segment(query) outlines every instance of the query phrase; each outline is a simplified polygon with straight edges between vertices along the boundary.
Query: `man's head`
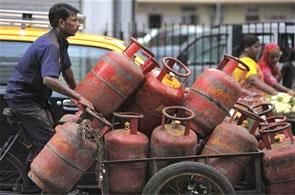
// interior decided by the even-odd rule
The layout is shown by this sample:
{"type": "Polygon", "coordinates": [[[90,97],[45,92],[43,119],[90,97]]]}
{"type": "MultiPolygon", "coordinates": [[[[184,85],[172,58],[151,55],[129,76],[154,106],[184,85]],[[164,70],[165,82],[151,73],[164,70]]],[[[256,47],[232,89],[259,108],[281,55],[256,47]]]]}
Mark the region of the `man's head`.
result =
{"type": "Polygon", "coordinates": [[[49,13],[49,18],[50,24],[53,28],[57,28],[65,37],[74,36],[78,29],[80,24],[79,23],[77,16],[78,10],[72,6],[68,4],[62,3],[57,3],[59,4],[55,4],[50,8],[49,13]]]}

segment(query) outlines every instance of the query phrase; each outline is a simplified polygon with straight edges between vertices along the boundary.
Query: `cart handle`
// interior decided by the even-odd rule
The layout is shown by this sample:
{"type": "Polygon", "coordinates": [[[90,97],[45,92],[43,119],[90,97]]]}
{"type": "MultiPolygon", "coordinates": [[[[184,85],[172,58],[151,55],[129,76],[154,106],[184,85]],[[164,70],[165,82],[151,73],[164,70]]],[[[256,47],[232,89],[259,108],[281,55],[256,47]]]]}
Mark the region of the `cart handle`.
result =
{"type": "Polygon", "coordinates": [[[88,114],[89,114],[103,123],[110,128],[114,127],[113,126],[109,121],[104,118],[102,114],[92,110],[91,109],[87,107],[86,109],[85,109],[88,114]]]}
{"type": "Polygon", "coordinates": [[[71,101],[81,110],[84,112],[84,111],[93,117],[97,119],[104,124],[110,128],[110,129],[114,127],[113,126],[109,121],[105,119],[102,113],[99,113],[95,111],[90,109],[90,108],[84,106],[77,101],[78,100],[72,99],[71,101]]]}

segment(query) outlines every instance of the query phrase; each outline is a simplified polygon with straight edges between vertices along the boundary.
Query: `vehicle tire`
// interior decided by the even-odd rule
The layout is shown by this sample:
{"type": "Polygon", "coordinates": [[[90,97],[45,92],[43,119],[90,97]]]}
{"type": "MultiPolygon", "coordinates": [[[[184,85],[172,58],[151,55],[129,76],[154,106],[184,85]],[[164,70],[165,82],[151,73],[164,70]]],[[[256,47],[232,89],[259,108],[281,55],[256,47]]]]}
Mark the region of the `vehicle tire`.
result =
{"type": "Polygon", "coordinates": [[[210,166],[203,164],[195,162],[180,162],[168,166],[162,169],[155,174],[148,182],[145,186],[142,193],[143,195],[158,194],[235,194],[234,189],[231,184],[226,177],[210,166]]]}
{"type": "Polygon", "coordinates": [[[17,157],[16,157],[12,154],[8,152],[0,162],[0,168],[1,166],[0,173],[0,190],[17,191],[21,191],[22,186],[27,184],[28,182],[28,178],[26,175],[24,166],[17,157]]]}

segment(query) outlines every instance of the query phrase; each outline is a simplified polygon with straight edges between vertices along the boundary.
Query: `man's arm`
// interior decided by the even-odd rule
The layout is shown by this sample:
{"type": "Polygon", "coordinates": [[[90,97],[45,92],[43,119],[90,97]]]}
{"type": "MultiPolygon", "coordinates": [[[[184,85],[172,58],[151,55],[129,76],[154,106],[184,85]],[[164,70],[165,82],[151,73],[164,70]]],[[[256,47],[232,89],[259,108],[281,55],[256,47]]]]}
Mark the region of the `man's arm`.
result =
{"type": "Polygon", "coordinates": [[[81,104],[93,110],[94,110],[93,104],[78,93],[69,87],[64,84],[58,79],[54,77],[45,76],[43,79],[43,84],[55,91],[62,94],[70,97],[76,100],[81,104]]]}
{"type": "Polygon", "coordinates": [[[70,68],[66,68],[62,69],[62,74],[64,79],[71,89],[75,89],[76,87],[76,83],[74,78],[74,74],[73,73],[72,68],[68,67],[70,68]]]}

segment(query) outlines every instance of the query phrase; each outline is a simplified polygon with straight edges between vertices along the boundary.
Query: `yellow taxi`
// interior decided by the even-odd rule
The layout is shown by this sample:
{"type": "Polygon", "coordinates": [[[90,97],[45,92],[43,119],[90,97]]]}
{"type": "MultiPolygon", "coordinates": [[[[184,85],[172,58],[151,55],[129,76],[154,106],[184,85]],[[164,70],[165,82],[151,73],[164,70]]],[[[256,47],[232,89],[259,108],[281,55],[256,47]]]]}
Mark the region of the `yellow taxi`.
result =
{"type": "MultiPolygon", "coordinates": [[[[75,36],[69,38],[68,40],[70,44],[68,51],[71,59],[72,65],[76,80],[80,81],[90,69],[98,61],[99,57],[105,54],[109,51],[113,51],[122,52],[126,47],[123,41],[121,40],[109,37],[78,32],[75,36]]],[[[2,26],[0,29],[0,56],[1,60],[0,64],[0,84],[5,85],[8,78],[21,57],[30,44],[43,34],[45,34],[50,29],[45,29],[26,27],[28,28],[23,29],[19,27],[12,27],[2,26]]]]}
{"type": "MultiPolygon", "coordinates": [[[[44,28],[37,27],[33,24],[34,20],[29,21],[25,20],[11,20],[11,23],[0,19],[0,127],[1,131],[0,142],[0,150],[2,145],[15,130],[9,125],[2,114],[3,108],[7,107],[6,103],[3,97],[5,93],[7,81],[14,70],[14,68],[26,50],[30,45],[33,42],[39,37],[49,31],[48,25],[44,28]],[[3,21],[7,23],[4,26],[3,21]]],[[[72,64],[72,67],[77,83],[85,77],[85,76],[98,61],[100,57],[110,51],[122,52],[126,47],[123,41],[115,38],[91,34],[87,34],[79,31],[75,36],[69,38],[68,40],[70,44],[68,50],[72,64]]],[[[1,170],[0,173],[0,194],[3,189],[10,190],[15,187],[15,182],[18,176],[13,177],[7,182],[4,177],[8,178],[3,171],[6,170],[14,170],[13,163],[0,161],[1,170]]],[[[61,107],[58,103],[64,101],[67,97],[57,93],[53,93],[51,100],[52,106],[52,115],[56,122],[61,116],[69,111],[61,107]]],[[[86,188],[92,187],[97,188],[97,186],[94,169],[92,169],[85,174],[77,186],[86,186],[86,188]]],[[[26,151],[24,151],[23,146],[16,146],[14,154],[20,158],[20,159],[25,158],[26,151]]]]}

